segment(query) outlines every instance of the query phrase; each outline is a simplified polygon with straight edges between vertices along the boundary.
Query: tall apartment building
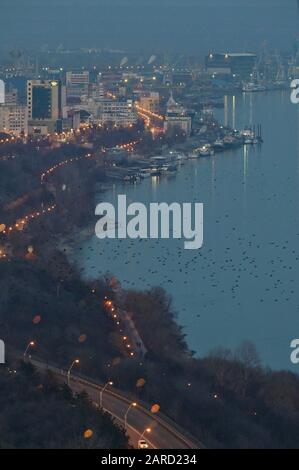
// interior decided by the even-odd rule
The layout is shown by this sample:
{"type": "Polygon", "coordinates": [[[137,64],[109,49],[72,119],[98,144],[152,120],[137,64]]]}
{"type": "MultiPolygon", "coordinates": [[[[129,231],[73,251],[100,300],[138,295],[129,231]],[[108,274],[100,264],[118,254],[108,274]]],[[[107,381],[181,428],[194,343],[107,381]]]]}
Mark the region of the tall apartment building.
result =
{"type": "Polygon", "coordinates": [[[51,133],[56,132],[60,130],[62,120],[64,116],[64,110],[66,106],[66,102],[65,87],[63,87],[60,81],[42,80],[32,80],[27,82],[27,97],[28,119],[28,126],[29,134],[45,135],[51,133]]]}
{"type": "Polygon", "coordinates": [[[5,92],[5,104],[8,105],[17,105],[18,103],[18,90],[16,89],[12,89],[10,90],[5,92]]]}
{"type": "Polygon", "coordinates": [[[5,103],[5,84],[3,80],[0,80],[0,105],[5,103]]]}
{"type": "Polygon", "coordinates": [[[12,88],[7,89],[5,82],[2,80],[0,80],[0,105],[2,104],[13,105],[17,105],[18,103],[18,90],[16,89],[10,89],[12,88]]]}
{"type": "Polygon", "coordinates": [[[137,122],[137,115],[136,115],[132,100],[122,100],[106,99],[101,102],[100,111],[100,119],[102,123],[109,122],[113,122],[115,125],[123,127],[129,127],[137,122]]]}
{"type": "Polygon", "coordinates": [[[159,113],[160,105],[160,96],[158,92],[150,92],[144,94],[140,96],[139,100],[140,104],[141,107],[149,111],[157,114],[159,113]]]}
{"type": "Polygon", "coordinates": [[[4,132],[16,136],[27,135],[28,131],[28,112],[26,106],[12,105],[7,104],[3,105],[0,105],[0,132],[4,132]]]}
{"type": "Polygon", "coordinates": [[[103,83],[102,82],[98,82],[90,85],[90,94],[91,98],[98,101],[103,101],[101,100],[105,99],[106,94],[105,93],[105,88],[103,83]]]}
{"type": "Polygon", "coordinates": [[[90,79],[88,71],[83,71],[79,72],[67,72],[66,76],[67,98],[80,98],[89,94],[89,87],[90,79]]]}

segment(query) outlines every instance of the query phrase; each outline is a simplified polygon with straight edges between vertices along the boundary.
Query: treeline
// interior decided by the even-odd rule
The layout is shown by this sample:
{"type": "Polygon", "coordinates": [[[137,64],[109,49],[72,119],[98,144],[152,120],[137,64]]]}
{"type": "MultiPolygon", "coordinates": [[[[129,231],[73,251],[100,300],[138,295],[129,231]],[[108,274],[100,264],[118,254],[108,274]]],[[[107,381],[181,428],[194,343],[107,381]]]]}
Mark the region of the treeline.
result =
{"type": "Polygon", "coordinates": [[[183,331],[178,325],[169,296],[160,287],[147,292],[128,291],[121,296],[123,307],[130,312],[148,350],[144,360],[128,358],[124,353],[120,334],[103,308],[104,297],[113,298],[114,294],[109,282],[101,281],[94,284],[83,282],[77,272],[60,252],[50,252],[35,260],[7,262],[1,263],[0,280],[0,332],[8,347],[8,354],[18,351],[20,356],[31,339],[37,344],[29,353],[66,369],[76,357],[81,359],[76,371],[103,382],[112,378],[115,387],[126,391],[135,399],[142,400],[150,404],[159,403],[161,410],[209,448],[261,448],[278,449],[299,448],[299,377],[287,371],[275,372],[262,368],[255,346],[250,343],[243,343],[235,352],[220,349],[201,359],[194,357],[187,347],[183,331]]]}
{"type": "Polygon", "coordinates": [[[74,396],[67,386],[56,383],[53,377],[49,374],[39,375],[31,366],[24,363],[17,363],[5,368],[1,366],[0,373],[0,406],[1,410],[0,431],[0,449],[124,449],[128,447],[128,442],[126,436],[113,422],[108,415],[96,410],[85,393],[74,396]]]}
{"type": "Polygon", "coordinates": [[[78,273],[69,265],[65,257],[59,252],[48,251],[23,261],[2,260],[0,272],[0,332],[9,352],[17,352],[21,357],[29,342],[34,341],[35,347],[28,352],[48,362],[60,365],[64,370],[68,368],[74,359],[80,358],[81,364],[76,370],[101,380],[109,373],[111,364],[121,353],[116,340],[116,332],[114,324],[103,309],[100,283],[97,287],[97,295],[93,290],[91,285],[80,280],[78,273]]]}
{"type": "Polygon", "coordinates": [[[210,448],[289,449],[299,449],[299,376],[286,371],[274,372],[262,367],[254,345],[246,341],[235,351],[220,349],[212,352],[210,356],[202,359],[194,358],[186,346],[183,330],[178,327],[169,296],[160,287],[147,292],[130,291],[126,295],[125,306],[132,314],[135,323],[149,351],[141,366],[136,362],[124,360],[114,368],[113,373],[121,385],[129,390],[136,390],[136,381],[142,376],[146,382],[144,388],[139,391],[139,397],[150,403],[159,401],[161,410],[210,448]]]}

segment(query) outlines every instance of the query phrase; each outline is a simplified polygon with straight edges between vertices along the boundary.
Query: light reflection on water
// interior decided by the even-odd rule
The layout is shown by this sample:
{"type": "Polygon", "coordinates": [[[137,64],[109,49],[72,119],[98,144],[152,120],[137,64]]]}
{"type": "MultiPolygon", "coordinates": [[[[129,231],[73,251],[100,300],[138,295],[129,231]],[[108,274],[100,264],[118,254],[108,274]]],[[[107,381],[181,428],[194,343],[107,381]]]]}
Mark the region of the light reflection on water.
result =
{"type": "Polygon", "coordinates": [[[299,299],[297,287],[299,276],[299,108],[291,104],[288,93],[275,92],[228,97],[225,110],[217,111],[223,121],[225,113],[228,123],[240,128],[250,124],[262,123],[265,142],[262,147],[248,147],[196,161],[189,161],[175,178],[153,178],[134,186],[119,186],[105,196],[105,200],[115,202],[118,193],[127,193],[128,202],[137,201],[148,203],[154,201],[205,202],[205,236],[204,247],[199,251],[184,251],[182,241],[133,241],[129,240],[101,241],[96,239],[84,244],[77,258],[87,275],[96,277],[109,271],[117,276],[122,282],[124,287],[147,288],[153,285],[161,285],[172,294],[180,323],[184,325],[190,347],[202,356],[216,346],[236,347],[241,341],[249,339],[255,342],[264,362],[276,368],[291,368],[289,347],[292,339],[299,337],[299,299]]]}

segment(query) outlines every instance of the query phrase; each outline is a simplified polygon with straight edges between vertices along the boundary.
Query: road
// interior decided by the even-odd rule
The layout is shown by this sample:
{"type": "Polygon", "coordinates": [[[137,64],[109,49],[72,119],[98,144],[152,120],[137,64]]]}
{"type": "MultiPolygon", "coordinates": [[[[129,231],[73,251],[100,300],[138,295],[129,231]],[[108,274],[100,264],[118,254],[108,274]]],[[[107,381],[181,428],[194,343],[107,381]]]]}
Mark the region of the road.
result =
{"type": "MultiPolygon", "coordinates": [[[[136,408],[132,407],[127,418],[127,431],[130,441],[134,448],[137,448],[139,438],[146,428],[151,428],[151,433],[145,437],[151,449],[204,449],[203,445],[188,436],[174,423],[160,413],[154,415],[146,408],[144,404],[139,404],[136,408]]],[[[115,419],[118,424],[124,427],[124,417],[132,401],[119,392],[111,389],[107,389],[103,395],[103,408],[107,412],[115,419]]],[[[76,393],[86,391],[93,402],[97,407],[99,404],[102,386],[88,379],[80,377],[72,373],[70,384],[71,389],[76,393]]],[[[50,370],[60,380],[67,381],[67,373],[64,371],[31,358],[30,361],[37,369],[44,370],[50,370]]]]}

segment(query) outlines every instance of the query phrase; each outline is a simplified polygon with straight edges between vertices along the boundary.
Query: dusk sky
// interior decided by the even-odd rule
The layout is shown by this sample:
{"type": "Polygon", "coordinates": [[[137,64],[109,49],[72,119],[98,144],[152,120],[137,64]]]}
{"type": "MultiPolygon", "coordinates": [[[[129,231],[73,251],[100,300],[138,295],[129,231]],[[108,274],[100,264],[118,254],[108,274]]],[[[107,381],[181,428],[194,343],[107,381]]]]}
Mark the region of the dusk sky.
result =
{"type": "Polygon", "coordinates": [[[247,50],[257,48],[266,40],[268,44],[276,48],[290,48],[299,25],[297,11],[296,0],[50,0],[1,0],[0,31],[1,43],[4,47],[27,47],[47,45],[51,47],[62,44],[68,47],[109,47],[136,50],[162,50],[196,53],[206,52],[209,48],[221,50],[225,47],[232,50],[247,50]]]}

